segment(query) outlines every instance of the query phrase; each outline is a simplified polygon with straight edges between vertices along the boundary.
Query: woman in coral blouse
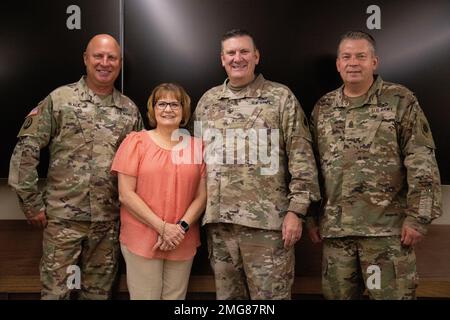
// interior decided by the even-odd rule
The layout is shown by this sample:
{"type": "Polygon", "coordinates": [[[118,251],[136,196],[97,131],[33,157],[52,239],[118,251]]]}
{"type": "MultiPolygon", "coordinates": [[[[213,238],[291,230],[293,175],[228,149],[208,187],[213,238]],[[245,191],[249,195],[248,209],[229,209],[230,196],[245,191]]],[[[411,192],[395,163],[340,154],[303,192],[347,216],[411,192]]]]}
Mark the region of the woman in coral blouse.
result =
{"type": "Polygon", "coordinates": [[[189,97],[181,86],[170,83],[162,83],[154,89],[148,101],[148,118],[153,130],[130,133],[119,147],[112,166],[112,171],[118,173],[119,187],[119,196],[121,203],[121,222],[120,237],[121,249],[126,263],[127,275],[127,283],[131,299],[185,299],[192,263],[200,242],[198,219],[205,209],[206,197],[205,165],[203,161],[201,140],[192,137],[180,128],[188,123],[191,112],[189,97]]]}

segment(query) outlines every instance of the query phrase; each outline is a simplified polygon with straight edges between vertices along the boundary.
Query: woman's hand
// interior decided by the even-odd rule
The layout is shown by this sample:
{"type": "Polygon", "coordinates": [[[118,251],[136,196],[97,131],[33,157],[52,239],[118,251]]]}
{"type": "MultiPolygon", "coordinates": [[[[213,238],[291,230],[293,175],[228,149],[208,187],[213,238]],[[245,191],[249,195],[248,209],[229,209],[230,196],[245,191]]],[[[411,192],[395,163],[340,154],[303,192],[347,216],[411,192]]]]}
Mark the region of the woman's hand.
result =
{"type": "Polygon", "coordinates": [[[163,241],[170,245],[170,246],[175,247],[179,245],[182,241],[184,239],[185,233],[183,229],[177,224],[165,223],[165,226],[163,226],[163,230],[161,234],[163,241]]]}
{"type": "Polygon", "coordinates": [[[162,251],[168,251],[173,250],[177,248],[177,246],[173,246],[166,242],[165,242],[161,236],[158,236],[157,242],[155,244],[152,249],[154,251],[158,249],[162,251]]]}

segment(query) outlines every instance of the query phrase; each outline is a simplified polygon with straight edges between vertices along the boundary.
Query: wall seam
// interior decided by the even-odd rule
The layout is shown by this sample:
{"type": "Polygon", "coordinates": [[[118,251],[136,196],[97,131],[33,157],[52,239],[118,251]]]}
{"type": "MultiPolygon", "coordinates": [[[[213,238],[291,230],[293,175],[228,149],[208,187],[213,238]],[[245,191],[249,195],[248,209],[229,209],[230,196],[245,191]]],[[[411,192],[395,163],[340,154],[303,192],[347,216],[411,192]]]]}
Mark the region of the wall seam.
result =
{"type": "Polygon", "coordinates": [[[124,93],[124,43],[124,0],[119,0],[119,39],[121,50],[121,55],[122,59],[121,64],[121,91],[123,95],[124,93]]]}

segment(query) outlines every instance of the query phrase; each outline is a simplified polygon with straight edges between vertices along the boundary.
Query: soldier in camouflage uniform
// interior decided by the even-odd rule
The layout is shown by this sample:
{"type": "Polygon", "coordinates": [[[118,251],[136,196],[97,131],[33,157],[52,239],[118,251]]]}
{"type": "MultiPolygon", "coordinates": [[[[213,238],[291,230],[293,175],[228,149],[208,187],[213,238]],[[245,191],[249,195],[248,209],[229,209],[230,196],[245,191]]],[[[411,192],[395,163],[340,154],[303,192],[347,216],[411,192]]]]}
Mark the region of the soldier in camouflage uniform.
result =
{"type": "Polygon", "coordinates": [[[206,151],[208,200],[202,224],[207,226],[208,246],[211,264],[215,274],[217,299],[289,299],[294,278],[294,245],[300,238],[302,231],[302,222],[311,201],[318,201],[320,196],[315,163],[307,121],[300,105],[293,93],[286,86],[266,80],[261,74],[256,77],[254,69],[259,60],[259,53],[252,38],[246,30],[231,30],[223,36],[221,59],[228,76],[224,84],[211,89],[202,96],[193,116],[198,135],[203,135],[206,151]],[[260,153],[270,153],[270,161],[262,157],[260,153]],[[234,144],[235,137],[242,142],[234,144]]]}
{"type": "MultiPolygon", "coordinates": [[[[29,222],[36,226],[44,227],[43,252],[40,268],[42,285],[41,299],[68,299],[70,294],[68,276],[75,275],[69,267],[78,264],[81,269],[81,282],[80,299],[105,299],[109,297],[112,285],[117,272],[119,203],[117,189],[117,178],[110,174],[110,167],[117,148],[128,133],[142,128],[142,121],[139,111],[133,102],[114,88],[114,83],[120,71],[121,60],[119,44],[110,35],[97,35],[89,43],[84,54],[87,76],[83,76],[78,82],[61,87],[53,91],[28,114],[18,136],[19,140],[15,148],[10,162],[9,183],[16,191],[20,205],[29,222]],[[40,150],[49,146],[50,158],[47,179],[44,190],[38,190],[38,176],[36,168],[39,162],[40,150]]],[[[72,286],[78,282],[73,278],[72,286]]]]}
{"type": "Polygon", "coordinates": [[[353,299],[360,298],[366,286],[371,299],[414,299],[417,279],[414,245],[425,235],[428,223],[441,215],[440,177],[435,158],[435,146],[428,122],[414,94],[403,86],[383,81],[380,76],[373,76],[379,62],[375,54],[375,40],[364,32],[350,32],[343,35],[338,49],[337,68],[344,82],[343,86],[323,96],[315,105],[310,122],[314,142],[320,165],[320,172],[323,179],[323,200],[319,218],[320,231],[312,218],[308,223],[309,232],[314,243],[323,240],[323,293],[327,299],[353,299]]]}

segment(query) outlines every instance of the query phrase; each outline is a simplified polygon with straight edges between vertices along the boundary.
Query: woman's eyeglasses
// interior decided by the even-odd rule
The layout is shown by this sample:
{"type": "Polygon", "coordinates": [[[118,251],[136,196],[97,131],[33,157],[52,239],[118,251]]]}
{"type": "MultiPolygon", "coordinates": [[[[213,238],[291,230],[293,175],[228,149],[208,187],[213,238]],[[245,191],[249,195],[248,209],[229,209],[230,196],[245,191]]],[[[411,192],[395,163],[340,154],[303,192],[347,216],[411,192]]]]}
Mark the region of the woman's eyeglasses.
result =
{"type": "Polygon", "coordinates": [[[155,106],[160,110],[165,110],[167,106],[170,106],[170,109],[173,110],[179,110],[181,107],[182,106],[181,103],[177,102],[172,102],[158,101],[155,106]]]}

